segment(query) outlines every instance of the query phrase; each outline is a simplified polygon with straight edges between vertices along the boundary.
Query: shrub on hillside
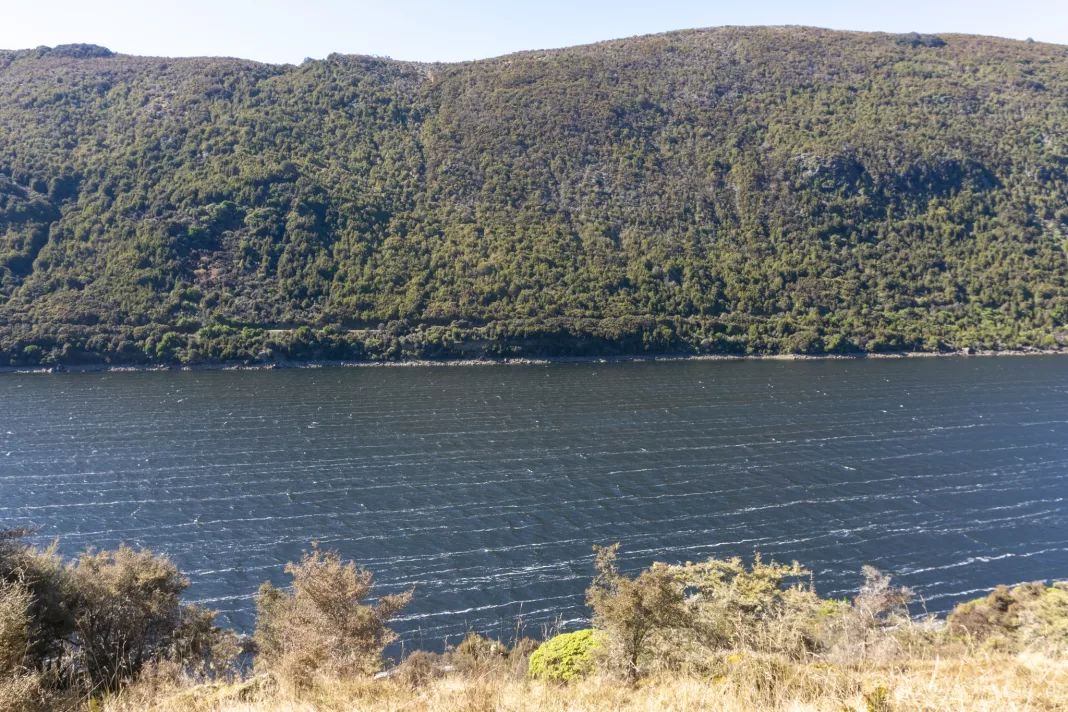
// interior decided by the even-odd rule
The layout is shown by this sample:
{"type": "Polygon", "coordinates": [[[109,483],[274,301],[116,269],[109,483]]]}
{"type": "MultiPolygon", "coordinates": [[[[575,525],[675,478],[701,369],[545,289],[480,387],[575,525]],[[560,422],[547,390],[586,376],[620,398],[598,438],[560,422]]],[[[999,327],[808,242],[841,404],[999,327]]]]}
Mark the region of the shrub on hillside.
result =
{"type": "Polygon", "coordinates": [[[0,712],[26,712],[38,708],[42,694],[39,674],[27,667],[30,650],[30,618],[29,611],[32,601],[29,591],[21,585],[0,581],[0,712]]]}
{"type": "Polygon", "coordinates": [[[348,676],[373,674],[381,668],[383,650],[397,638],[386,624],[411,600],[411,592],[380,597],[375,605],[364,604],[372,589],[373,578],[370,572],[340,558],[335,552],[326,552],[314,548],[305,553],[300,563],[287,565],[285,571],[293,577],[293,591],[285,591],[265,582],[257,596],[257,625],[255,636],[258,650],[257,667],[271,673],[282,682],[299,687],[310,685],[316,675],[348,676]]]}
{"type": "Polygon", "coordinates": [[[960,604],[947,616],[947,624],[951,635],[964,637],[986,647],[1005,649],[1013,651],[1029,648],[1039,648],[1047,652],[1060,653],[1068,652],[1068,582],[1057,582],[1047,588],[1041,581],[1011,587],[1000,585],[985,597],[960,604]]]}
{"type": "Polygon", "coordinates": [[[396,668],[395,677],[400,683],[415,689],[425,686],[428,682],[439,677],[444,674],[441,656],[424,650],[417,650],[412,653],[396,668]]]}
{"type": "Polygon", "coordinates": [[[852,602],[820,600],[816,625],[821,645],[830,658],[839,662],[854,662],[866,658],[888,658],[899,654],[904,646],[915,650],[917,646],[929,644],[932,630],[929,619],[915,620],[911,617],[908,606],[914,595],[910,589],[893,585],[890,575],[872,566],[863,566],[862,570],[863,582],[852,602]]]}
{"type": "Polygon", "coordinates": [[[812,623],[819,610],[820,601],[811,588],[799,582],[808,578],[811,573],[795,562],[787,566],[773,562],[765,563],[758,554],[749,568],[737,557],[727,560],[713,559],[669,568],[687,591],[692,620],[691,628],[699,644],[712,649],[742,649],[785,654],[798,659],[813,650],[817,644],[812,623]]]}
{"type": "Polygon", "coordinates": [[[26,529],[0,529],[0,581],[22,587],[29,597],[27,629],[28,648],[26,653],[27,665],[33,668],[43,667],[46,661],[53,661],[62,655],[64,643],[72,633],[74,622],[70,607],[72,592],[67,571],[55,545],[42,549],[27,545],[24,540],[33,531],[26,529]]]}
{"type": "Polygon", "coordinates": [[[220,628],[216,622],[217,612],[197,606],[183,605],[180,612],[180,622],[165,657],[170,662],[178,665],[181,672],[187,676],[204,679],[233,676],[236,672],[238,658],[247,652],[246,643],[233,630],[220,628]]]}
{"type": "Polygon", "coordinates": [[[515,641],[510,652],[510,657],[514,659],[525,658],[529,658],[536,649],[541,646],[537,640],[527,637],[522,637],[515,641]]]}
{"type": "Polygon", "coordinates": [[[509,652],[508,646],[499,641],[490,639],[471,630],[454,650],[453,659],[459,666],[467,668],[480,668],[507,659],[509,652]]]}
{"type": "Polygon", "coordinates": [[[570,633],[560,634],[550,639],[538,647],[531,655],[529,661],[529,676],[533,679],[566,682],[584,677],[594,670],[597,652],[604,650],[606,641],[604,632],[592,629],[587,629],[570,633]]]}
{"type": "Polygon", "coordinates": [[[861,615],[877,623],[898,617],[909,617],[908,605],[915,594],[906,587],[896,587],[892,585],[890,575],[872,566],[867,565],[862,567],[864,582],[853,603],[853,607],[861,615]]]}
{"type": "Polygon", "coordinates": [[[28,611],[31,601],[28,591],[20,585],[0,582],[0,675],[7,675],[23,666],[27,657],[29,645],[29,616],[28,611]]]}
{"type": "Polygon", "coordinates": [[[74,643],[70,652],[71,670],[86,676],[93,688],[113,689],[137,676],[148,663],[168,659],[200,671],[206,666],[215,671],[229,665],[226,650],[236,652],[231,635],[214,626],[214,613],[181,603],[179,596],[190,583],[167,557],[154,555],[148,549],[136,550],[123,545],[117,551],[85,552],[69,570],[72,593],[71,607],[74,618],[74,643]]]}
{"type": "Polygon", "coordinates": [[[85,552],[74,563],[64,564],[54,546],[41,550],[24,543],[28,530],[0,530],[0,586],[4,591],[1,664],[5,675],[12,675],[11,641],[24,641],[18,668],[35,677],[47,689],[89,692],[100,689],[112,690],[133,679],[149,664],[168,660],[186,674],[215,675],[229,669],[237,651],[236,634],[216,627],[213,612],[181,603],[179,595],[189,584],[172,562],[147,550],[135,550],[122,545],[117,551],[85,552]],[[22,619],[11,612],[23,602],[22,619]]]}
{"type": "Polygon", "coordinates": [[[597,576],[586,594],[595,625],[608,633],[610,642],[609,662],[636,677],[644,657],[661,667],[689,665],[709,659],[709,654],[719,650],[736,649],[787,655],[798,660],[818,649],[821,601],[806,581],[811,574],[796,562],[787,565],[764,561],[757,555],[749,567],[738,558],[672,565],[656,563],[633,578],[621,574],[614,566],[618,545],[597,550],[597,576]]]}
{"type": "Polygon", "coordinates": [[[609,640],[609,663],[622,669],[629,678],[638,678],[640,662],[656,635],[664,631],[689,627],[693,621],[685,601],[685,592],[673,568],[659,562],[632,578],[620,572],[615,564],[619,543],[606,547],[595,546],[595,565],[598,573],[586,593],[587,604],[593,611],[593,623],[599,628],[607,632],[609,640]]]}
{"type": "Polygon", "coordinates": [[[1063,655],[1068,654],[1068,581],[1060,581],[1047,588],[1027,607],[1022,616],[1021,641],[1026,647],[1042,649],[1049,653],[1063,655]]]}

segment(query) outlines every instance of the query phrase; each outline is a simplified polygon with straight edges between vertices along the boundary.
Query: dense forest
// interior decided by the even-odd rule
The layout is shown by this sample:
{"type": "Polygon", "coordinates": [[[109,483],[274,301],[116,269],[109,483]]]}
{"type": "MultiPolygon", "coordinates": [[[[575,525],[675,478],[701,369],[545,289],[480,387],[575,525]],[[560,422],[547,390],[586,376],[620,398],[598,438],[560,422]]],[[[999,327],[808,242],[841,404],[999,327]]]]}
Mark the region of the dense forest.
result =
{"type": "Polygon", "coordinates": [[[1068,346],[1068,47],[979,37],[846,33],[804,28],[724,28],[688,31],[456,64],[422,64],[343,54],[281,67],[233,59],[175,59],[122,56],[92,44],[0,52],[0,365],[427,358],[675,353],[770,354],[1068,346]]]}

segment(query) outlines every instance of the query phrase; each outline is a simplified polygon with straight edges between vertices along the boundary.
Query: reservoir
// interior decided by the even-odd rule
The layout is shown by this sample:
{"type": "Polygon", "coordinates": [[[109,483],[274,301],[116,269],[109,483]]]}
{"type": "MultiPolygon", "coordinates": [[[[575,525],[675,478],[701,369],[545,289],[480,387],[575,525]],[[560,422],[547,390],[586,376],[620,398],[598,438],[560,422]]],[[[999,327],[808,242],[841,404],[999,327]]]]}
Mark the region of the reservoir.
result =
{"type": "Polygon", "coordinates": [[[1034,357],[568,364],[486,367],[330,368],[298,370],[0,374],[0,526],[37,525],[41,543],[58,537],[64,554],[126,542],[169,555],[192,580],[186,598],[219,610],[222,621],[248,631],[253,624],[255,591],[262,581],[287,582],[281,568],[315,541],[374,571],[381,593],[415,587],[414,601],[394,627],[413,645],[437,646],[470,630],[510,636],[517,627],[538,637],[546,626],[575,627],[586,616],[582,595],[593,573],[591,545],[621,542],[624,568],[734,556],[798,560],[811,569],[820,595],[847,596],[856,591],[862,564],[881,566],[923,598],[912,612],[942,612],[999,584],[1068,576],[1068,357],[1034,357]]]}

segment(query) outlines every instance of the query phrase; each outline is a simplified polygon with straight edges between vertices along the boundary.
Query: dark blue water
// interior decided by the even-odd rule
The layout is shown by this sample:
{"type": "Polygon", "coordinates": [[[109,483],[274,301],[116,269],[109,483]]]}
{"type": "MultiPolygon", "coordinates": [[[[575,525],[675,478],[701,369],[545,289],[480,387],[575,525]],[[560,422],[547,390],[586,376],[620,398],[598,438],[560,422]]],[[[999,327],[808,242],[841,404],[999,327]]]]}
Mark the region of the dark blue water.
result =
{"type": "Polygon", "coordinates": [[[754,553],[801,562],[812,568],[821,594],[842,596],[856,588],[862,563],[879,564],[922,595],[933,612],[999,584],[1068,575],[1068,358],[1030,357],[797,362],[707,362],[539,366],[27,375],[0,374],[0,525],[40,524],[42,538],[60,537],[65,553],[127,541],[169,554],[193,580],[188,597],[219,609],[227,621],[245,629],[251,625],[252,596],[262,580],[285,581],[281,567],[315,539],[374,570],[383,592],[416,586],[416,598],[398,627],[427,646],[468,630],[511,631],[520,615],[529,634],[556,618],[574,623],[585,615],[581,596],[592,574],[590,544],[621,541],[626,567],[754,553]]]}

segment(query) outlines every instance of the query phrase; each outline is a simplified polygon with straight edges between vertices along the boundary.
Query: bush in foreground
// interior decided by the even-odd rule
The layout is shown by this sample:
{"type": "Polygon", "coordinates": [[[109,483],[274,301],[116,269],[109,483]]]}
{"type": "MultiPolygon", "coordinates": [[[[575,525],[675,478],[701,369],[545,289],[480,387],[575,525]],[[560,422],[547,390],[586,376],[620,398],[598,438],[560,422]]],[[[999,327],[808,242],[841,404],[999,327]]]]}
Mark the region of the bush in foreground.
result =
{"type": "Polygon", "coordinates": [[[946,620],[951,634],[965,637],[985,647],[1017,652],[1028,650],[1062,655],[1068,652],[1068,582],[1056,582],[1048,588],[1039,581],[1011,587],[1000,585],[986,597],[958,605],[946,620]]]}
{"type": "Polygon", "coordinates": [[[24,586],[0,581],[0,712],[26,712],[39,707],[42,700],[40,674],[28,667],[30,648],[30,609],[33,598],[24,586]]]}
{"type": "Polygon", "coordinates": [[[657,562],[633,578],[620,572],[615,564],[619,545],[607,547],[594,547],[597,574],[587,592],[587,605],[593,610],[593,624],[607,632],[611,650],[608,660],[618,665],[630,679],[637,679],[640,673],[639,663],[655,636],[668,631],[684,629],[692,624],[692,615],[686,604],[686,593],[673,568],[657,562]]]}
{"type": "Polygon", "coordinates": [[[165,659],[197,668],[206,665],[228,647],[229,637],[214,626],[214,614],[181,603],[180,595],[190,584],[170,559],[121,545],[117,551],[85,552],[67,571],[72,592],[71,607],[74,614],[73,641],[67,663],[72,672],[86,676],[93,687],[112,690],[137,677],[146,665],[165,659]]]}
{"type": "Polygon", "coordinates": [[[531,654],[529,662],[529,674],[532,679],[569,682],[586,676],[593,671],[596,663],[595,655],[605,647],[605,636],[603,632],[591,628],[555,636],[541,645],[531,654]]]}
{"type": "Polygon", "coordinates": [[[411,592],[380,597],[375,605],[364,604],[372,589],[373,578],[370,572],[340,558],[336,553],[314,548],[303,556],[301,562],[288,564],[285,570],[293,579],[292,592],[285,591],[265,582],[257,596],[257,624],[255,639],[258,649],[256,664],[258,670],[268,672],[281,682],[298,687],[309,686],[317,676],[358,676],[372,674],[381,668],[383,650],[397,638],[386,623],[403,609],[411,599],[411,592]]]}
{"type": "MultiPolygon", "coordinates": [[[[69,701],[101,692],[114,691],[136,679],[149,666],[167,662],[192,680],[230,670],[237,650],[236,635],[216,627],[213,612],[181,603],[180,595],[190,584],[168,558],[121,545],[116,551],[86,551],[75,562],[62,562],[54,546],[41,550],[23,543],[28,531],[10,530],[0,532],[0,689],[5,700],[14,699],[19,689],[42,703],[46,698],[69,701]]],[[[14,708],[31,709],[29,698],[14,708]]]]}
{"type": "Polygon", "coordinates": [[[33,532],[28,529],[0,529],[0,581],[24,590],[28,596],[27,623],[26,635],[28,640],[26,659],[28,666],[40,668],[62,656],[66,641],[73,632],[75,622],[71,604],[72,590],[67,568],[59,555],[55,544],[42,549],[26,545],[26,537],[33,532]]]}

